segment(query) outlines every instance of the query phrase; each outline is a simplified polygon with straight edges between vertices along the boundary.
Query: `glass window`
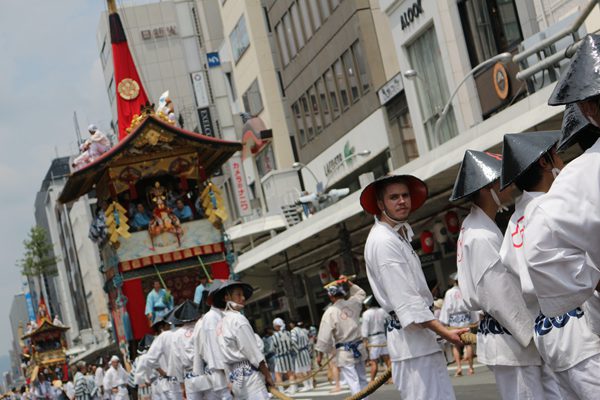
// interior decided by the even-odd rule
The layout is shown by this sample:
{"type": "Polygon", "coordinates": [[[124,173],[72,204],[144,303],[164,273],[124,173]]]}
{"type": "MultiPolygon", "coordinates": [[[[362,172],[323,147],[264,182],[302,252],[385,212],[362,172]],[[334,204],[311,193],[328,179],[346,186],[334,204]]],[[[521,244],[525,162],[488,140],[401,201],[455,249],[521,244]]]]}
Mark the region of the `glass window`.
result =
{"type": "Polygon", "coordinates": [[[341,59],[339,59],[334,63],[333,67],[341,102],[342,108],[344,111],[350,107],[350,101],[346,79],[344,71],[342,64],[341,59]]]}
{"type": "Polygon", "coordinates": [[[281,52],[282,60],[284,66],[288,64],[290,59],[289,57],[288,48],[285,36],[284,30],[281,23],[280,23],[275,26],[275,30],[281,52]]]}
{"type": "Polygon", "coordinates": [[[302,18],[304,31],[306,35],[306,40],[307,40],[311,37],[313,33],[313,29],[307,2],[309,0],[299,0],[300,13],[302,18]]]}
{"type": "Polygon", "coordinates": [[[255,80],[246,91],[243,95],[242,98],[245,110],[253,116],[258,115],[263,109],[263,104],[258,82],[259,81],[255,80]]]}
{"type": "Polygon", "coordinates": [[[362,86],[362,92],[365,93],[369,90],[370,85],[365,60],[360,42],[356,41],[352,46],[351,49],[355,59],[360,82],[362,86]]]}
{"type": "Polygon", "coordinates": [[[102,67],[105,68],[106,64],[107,64],[111,46],[109,45],[107,45],[107,40],[105,36],[101,51],[101,57],[102,67]]]}
{"type": "Polygon", "coordinates": [[[329,101],[326,89],[322,78],[319,78],[316,83],[315,86],[319,97],[321,113],[323,120],[324,126],[326,127],[330,125],[332,121],[332,117],[330,111],[329,101]]]}
{"type": "Polygon", "coordinates": [[[323,76],[327,92],[329,94],[329,98],[331,103],[331,107],[333,119],[337,119],[340,115],[341,111],[340,110],[338,98],[337,91],[334,79],[334,76],[331,68],[329,68],[323,76]]]}
{"type": "Polygon", "coordinates": [[[497,54],[511,50],[523,40],[522,34],[514,0],[459,0],[458,7],[471,63],[473,67],[497,54]]]}
{"type": "Polygon", "coordinates": [[[315,32],[321,25],[322,21],[320,15],[319,7],[318,3],[323,0],[308,0],[309,2],[310,9],[314,24],[314,27],[313,25],[315,32]]]}
{"type": "Polygon", "coordinates": [[[308,102],[306,95],[302,95],[300,99],[301,107],[302,111],[303,111],[306,129],[307,136],[307,140],[310,141],[314,138],[315,133],[313,119],[311,113],[311,109],[308,102]]]}
{"type": "Polygon", "coordinates": [[[300,17],[296,3],[293,3],[290,9],[290,12],[292,17],[293,27],[295,32],[295,36],[297,40],[298,48],[302,48],[305,44],[300,17]]]}
{"type": "Polygon", "coordinates": [[[350,88],[350,92],[352,97],[352,101],[355,102],[360,98],[359,84],[355,69],[353,58],[350,50],[348,50],[342,54],[342,59],[348,80],[350,88]]]}
{"type": "Polygon", "coordinates": [[[303,147],[307,142],[303,116],[300,109],[299,103],[295,102],[292,106],[292,112],[295,118],[294,118],[298,135],[300,146],[303,147]]]}
{"type": "Polygon", "coordinates": [[[327,19],[330,14],[329,4],[328,0],[320,0],[319,2],[321,7],[321,11],[322,17],[323,20],[327,19]]]}
{"type": "Polygon", "coordinates": [[[293,58],[297,53],[297,49],[296,45],[290,17],[289,13],[286,13],[283,18],[283,25],[285,30],[286,36],[288,42],[290,54],[290,58],[293,58]]]}
{"type": "Polygon", "coordinates": [[[316,134],[320,134],[323,129],[323,122],[322,122],[320,109],[316,91],[314,86],[311,86],[308,91],[309,103],[314,117],[315,127],[316,134]]]}
{"type": "Polygon", "coordinates": [[[109,97],[110,102],[111,104],[114,102],[116,95],[114,79],[114,76],[112,76],[107,89],[109,97]]]}
{"type": "Polygon", "coordinates": [[[435,137],[434,126],[449,96],[449,91],[439,47],[434,27],[431,27],[416,40],[413,44],[408,47],[409,58],[413,68],[419,72],[423,79],[415,79],[421,111],[430,149],[436,147],[458,134],[453,109],[449,111],[441,125],[439,137],[435,137]]]}
{"type": "Polygon", "coordinates": [[[419,157],[419,154],[414,131],[410,114],[407,107],[405,111],[399,115],[398,120],[398,124],[400,129],[402,140],[402,145],[405,157],[407,162],[415,159],[419,157]]]}
{"type": "Polygon", "coordinates": [[[230,41],[234,60],[236,63],[242,55],[249,46],[250,44],[248,35],[244,16],[242,15],[240,19],[229,36],[230,41]]]}

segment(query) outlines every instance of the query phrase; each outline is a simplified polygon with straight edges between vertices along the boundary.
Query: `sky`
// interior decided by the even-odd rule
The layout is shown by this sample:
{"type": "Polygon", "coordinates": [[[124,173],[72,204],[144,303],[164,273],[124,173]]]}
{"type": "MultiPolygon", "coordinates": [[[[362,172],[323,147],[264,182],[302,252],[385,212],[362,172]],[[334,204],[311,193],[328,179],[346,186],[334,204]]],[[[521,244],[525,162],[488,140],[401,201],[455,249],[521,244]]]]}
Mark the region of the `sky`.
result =
{"type": "Polygon", "coordinates": [[[23,254],[23,241],[34,222],[34,199],[53,157],[71,155],[76,149],[76,138],[72,112],[77,112],[82,134],[86,135],[86,127],[93,122],[106,132],[110,122],[110,112],[96,40],[96,31],[102,11],[106,9],[105,0],[20,0],[15,1],[3,1],[0,17],[0,152],[0,252],[2,259],[0,282],[0,355],[8,353],[12,339],[9,322],[9,313],[13,296],[20,291],[22,281],[17,265],[23,254]]]}

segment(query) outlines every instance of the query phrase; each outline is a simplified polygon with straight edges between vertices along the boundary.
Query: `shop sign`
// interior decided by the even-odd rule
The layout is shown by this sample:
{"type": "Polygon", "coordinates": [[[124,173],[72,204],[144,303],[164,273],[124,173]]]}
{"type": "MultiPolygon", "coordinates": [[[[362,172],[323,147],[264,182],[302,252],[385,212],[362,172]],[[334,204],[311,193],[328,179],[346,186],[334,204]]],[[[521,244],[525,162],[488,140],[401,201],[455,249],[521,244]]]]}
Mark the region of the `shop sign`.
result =
{"type": "Polygon", "coordinates": [[[239,155],[232,156],[231,163],[232,177],[234,185],[235,196],[239,211],[241,217],[252,215],[252,212],[248,190],[241,160],[239,155]]]}
{"type": "Polygon", "coordinates": [[[352,156],[356,153],[355,147],[351,145],[348,140],[344,145],[343,150],[337,154],[324,164],[324,173],[327,178],[331,175],[345,163],[343,162],[352,163],[352,156]]]}
{"type": "Polygon", "coordinates": [[[398,94],[404,89],[401,73],[399,73],[390,80],[377,92],[381,105],[384,105],[398,94]]]}
{"type": "Polygon", "coordinates": [[[141,30],[141,35],[143,40],[158,39],[166,37],[177,36],[177,27],[173,25],[169,26],[163,27],[158,27],[150,29],[141,30]]]}
{"type": "Polygon", "coordinates": [[[198,109],[198,113],[200,122],[200,129],[202,134],[208,136],[215,137],[210,112],[208,107],[206,108],[198,109]]]}
{"type": "Polygon", "coordinates": [[[418,0],[412,4],[400,17],[401,21],[401,29],[403,30],[408,27],[424,12],[422,5],[422,0],[418,0]]]}
{"type": "Polygon", "coordinates": [[[197,108],[203,108],[208,107],[210,103],[209,100],[204,73],[205,72],[196,72],[191,74],[192,84],[193,84],[194,92],[196,98],[197,108]]]}

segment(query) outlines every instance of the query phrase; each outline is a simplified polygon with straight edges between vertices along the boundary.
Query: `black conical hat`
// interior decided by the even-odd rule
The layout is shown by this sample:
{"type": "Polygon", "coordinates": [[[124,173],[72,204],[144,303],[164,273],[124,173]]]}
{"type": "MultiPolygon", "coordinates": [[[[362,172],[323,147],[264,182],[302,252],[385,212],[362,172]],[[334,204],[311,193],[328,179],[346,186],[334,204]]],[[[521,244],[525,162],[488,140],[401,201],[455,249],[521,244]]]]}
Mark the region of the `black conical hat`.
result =
{"type": "Polygon", "coordinates": [[[509,134],[504,135],[502,159],[501,190],[508,186],[526,171],[535,163],[557,143],[561,135],[561,131],[549,131],[509,134]]]}
{"type": "Polygon", "coordinates": [[[253,289],[251,285],[243,282],[232,280],[227,280],[223,281],[214,281],[210,288],[207,302],[210,306],[214,304],[217,308],[224,308],[225,306],[223,301],[223,297],[228,289],[231,289],[237,286],[242,288],[246,300],[250,298],[253,293],[253,289]]]}
{"type": "Polygon", "coordinates": [[[584,135],[592,136],[593,135],[597,138],[600,134],[600,129],[591,123],[581,112],[580,108],[576,104],[566,105],[563,117],[562,126],[562,136],[557,146],[557,151],[563,151],[574,144],[578,139],[584,135]]]}
{"type": "Polygon", "coordinates": [[[201,316],[201,313],[199,309],[198,304],[190,300],[186,300],[176,307],[171,315],[171,322],[175,325],[180,325],[194,321],[198,320],[201,316]]]}
{"type": "Polygon", "coordinates": [[[470,195],[476,192],[491,183],[500,178],[501,172],[502,156],[497,154],[472,150],[467,150],[462,161],[452,194],[449,200],[454,201],[470,195]]]}
{"type": "Polygon", "coordinates": [[[548,105],[560,105],[578,102],[600,95],[600,35],[593,35],[589,34],[583,39],[581,45],[573,57],[567,69],[561,77],[555,87],[548,101],[548,105]]]}

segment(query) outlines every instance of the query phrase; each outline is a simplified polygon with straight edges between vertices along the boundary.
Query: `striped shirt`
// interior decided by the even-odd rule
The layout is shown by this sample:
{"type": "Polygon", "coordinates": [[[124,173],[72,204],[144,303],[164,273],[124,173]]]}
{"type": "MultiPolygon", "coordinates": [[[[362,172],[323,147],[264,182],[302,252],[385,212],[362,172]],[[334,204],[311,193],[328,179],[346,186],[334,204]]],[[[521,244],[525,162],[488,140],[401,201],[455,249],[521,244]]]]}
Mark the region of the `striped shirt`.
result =
{"type": "Polygon", "coordinates": [[[294,353],[290,332],[281,330],[274,333],[272,337],[272,350],[275,354],[275,372],[285,372],[294,370],[294,353]]]}
{"type": "Polygon", "coordinates": [[[88,377],[84,375],[80,372],[77,372],[74,378],[75,392],[75,400],[89,400],[96,394],[97,390],[94,382],[93,381],[93,377],[88,377]]]}
{"type": "Polygon", "coordinates": [[[299,372],[306,372],[297,370],[305,370],[307,367],[310,368],[311,364],[310,342],[307,334],[305,330],[297,326],[292,329],[291,334],[291,338],[292,344],[296,354],[295,361],[295,370],[299,372]]]}

